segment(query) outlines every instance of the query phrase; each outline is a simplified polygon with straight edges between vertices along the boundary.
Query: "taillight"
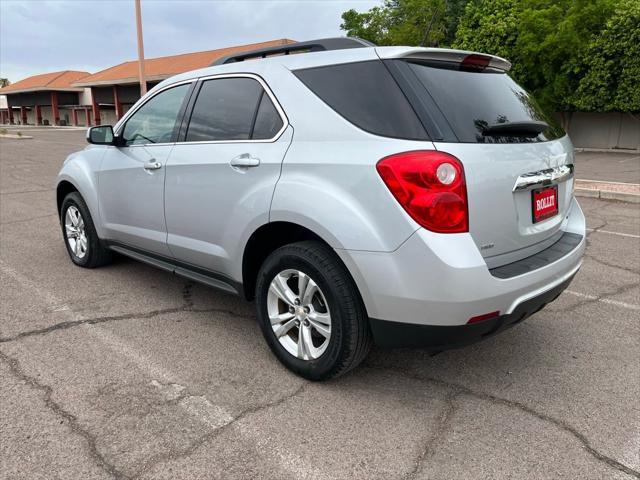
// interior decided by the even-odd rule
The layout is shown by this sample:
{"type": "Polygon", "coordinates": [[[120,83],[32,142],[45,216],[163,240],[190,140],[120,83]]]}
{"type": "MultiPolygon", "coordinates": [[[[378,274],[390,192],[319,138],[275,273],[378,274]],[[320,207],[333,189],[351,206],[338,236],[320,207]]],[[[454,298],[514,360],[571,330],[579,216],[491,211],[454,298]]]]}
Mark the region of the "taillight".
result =
{"type": "Polygon", "coordinates": [[[440,233],[460,233],[468,231],[468,211],[466,187],[463,166],[457,158],[449,154],[436,151],[410,151],[386,157],[378,162],[376,168],[388,188],[396,199],[413,219],[426,229],[440,233]]]}

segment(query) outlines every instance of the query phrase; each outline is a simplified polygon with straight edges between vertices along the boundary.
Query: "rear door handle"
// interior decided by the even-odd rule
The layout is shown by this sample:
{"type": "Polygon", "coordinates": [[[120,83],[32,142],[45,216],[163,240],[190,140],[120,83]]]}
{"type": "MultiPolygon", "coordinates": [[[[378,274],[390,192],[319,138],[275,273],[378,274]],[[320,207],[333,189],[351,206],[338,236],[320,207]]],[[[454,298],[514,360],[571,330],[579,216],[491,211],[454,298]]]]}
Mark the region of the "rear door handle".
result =
{"type": "Polygon", "coordinates": [[[144,164],[144,169],[147,170],[156,170],[161,168],[162,166],[163,165],[159,162],[152,159],[152,160],[144,164]]]}
{"type": "Polygon", "coordinates": [[[230,162],[230,165],[235,169],[243,169],[260,166],[260,158],[254,157],[247,153],[245,153],[233,158],[230,162]]]}

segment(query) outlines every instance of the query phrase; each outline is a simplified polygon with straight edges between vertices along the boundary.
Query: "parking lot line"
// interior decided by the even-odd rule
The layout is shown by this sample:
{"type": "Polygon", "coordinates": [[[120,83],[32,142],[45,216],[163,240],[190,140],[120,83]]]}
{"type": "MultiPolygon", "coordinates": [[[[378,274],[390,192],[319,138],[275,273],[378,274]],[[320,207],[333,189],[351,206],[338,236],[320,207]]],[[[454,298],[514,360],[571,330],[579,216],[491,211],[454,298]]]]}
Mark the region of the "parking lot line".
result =
{"type": "Polygon", "coordinates": [[[18,284],[22,286],[23,288],[34,291],[44,302],[51,311],[56,312],[61,312],[67,317],[69,321],[76,321],[80,319],[80,316],[70,310],[70,308],[65,303],[60,301],[57,297],[50,292],[42,288],[30,279],[8,265],[4,262],[0,261],[0,270],[6,275],[14,280],[18,284]]]}
{"type": "MultiPolygon", "coordinates": [[[[177,405],[210,429],[212,433],[236,422],[252,411],[248,410],[235,416],[226,408],[211,402],[203,395],[188,395],[184,386],[174,381],[180,377],[175,373],[144,355],[118,335],[97,325],[83,325],[81,329],[117,354],[129,360],[144,374],[152,378],[149,383],[167,400],[179,399],[177,405]]],[[[51,311],[60,312],[71,321],[78,321],[82,317],[59,300],[52,292],[38,285],[30,279],[5,263],[0,261],[0,270],[24,288],[35,292],[51,311]]],[[[286,451],[276,451],[274,460],[280,470],[297,478],[321,479],[325,477],[324,473],[286,451]]],[[[259,433],[246,426],[237,423],[237,431],[247,442],[260,445],[259,433]]],[[[292,395],[286,395],[275,404],[299,393],[306,387],[304,382],[292,395]]],[[[267,404],[257,409],[268,408],[272,405],[267,404]]]]}
{"type": "MultiPolygon", "coordinates": [[[[94,325],[83,325],[84,330],[103,344],[111,349],[121,357],[125,357],[156,382],[161,385],[171,385],[173,380],[177,378],[175,374],[160,366],[141,354],[133,347],[127,344],[120,338],[107,330],[94,325]]],[[[207,425],[213,428],[218,428],[233,421],[234,417],[222,407],[213,404],[203,397],[193,398],[187,397],[179,404],[191,414],[207,425]]],[[[0,265],[0,270],[24,288],[34,291],[43,299],[49,310],[62,313],[72,321],[80,319],[79,315],[71,310],[67,305],[63,303],[53,294],[46,289],[42,288],[28,278],[3,262],[0,265]]]]}
{"type": "Polygon", "coordinates": [[[635,311],[640,311],[640,305],[632,304],[625,302],[610,299],[606,298],[600,298],[596,296],[575,291],[567,289],[565,292],[576,296],[590,300],[595,300],[604,303],[635,311]]]}
{"type": "Polygon", "coordinates": [[[630,234],[626,233],[609,231],[605,230],[598,230],[590,228],[585,229],[591,232],[596,231],[597,233],[601,233],[620,236],[624,237],[635,238],[640,238],[640,235],[630,234]]]}

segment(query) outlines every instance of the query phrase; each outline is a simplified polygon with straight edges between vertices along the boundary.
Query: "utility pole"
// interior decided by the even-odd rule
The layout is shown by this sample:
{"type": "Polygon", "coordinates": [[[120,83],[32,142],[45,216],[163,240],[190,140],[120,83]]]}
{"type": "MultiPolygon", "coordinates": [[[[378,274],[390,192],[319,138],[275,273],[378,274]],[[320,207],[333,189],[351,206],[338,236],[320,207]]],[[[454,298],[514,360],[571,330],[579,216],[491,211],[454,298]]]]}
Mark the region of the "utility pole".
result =
{"type": "Polygon", "coordinates": [[[419,46],[422,47],[428,46],[426,44],[428,40],[431,29],[433,25],[435,19],[438,13],[437,7],[433,13],[427,29],[422,40],[422,41],[419,46]]]}
{"type": "Polygon", "coordinates": [[[144,61],[144,50],[142,29],[141,10],[141,0],[135,0],[136,19],[137,35],[138,54],[139,68],[139,72],[140,90],[141,96],[145,95],[147,91],[147,87],[146,83],[144,61]]]}

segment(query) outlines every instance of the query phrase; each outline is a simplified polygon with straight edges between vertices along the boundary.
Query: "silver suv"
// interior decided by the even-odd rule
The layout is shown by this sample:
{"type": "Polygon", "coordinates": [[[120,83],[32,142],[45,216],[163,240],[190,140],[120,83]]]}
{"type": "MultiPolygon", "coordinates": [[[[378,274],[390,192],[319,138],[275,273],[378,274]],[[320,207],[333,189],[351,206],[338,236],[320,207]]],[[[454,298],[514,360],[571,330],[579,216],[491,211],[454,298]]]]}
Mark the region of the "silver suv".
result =
{"type": "Polygon", "coordinates": [[[270,48],[223,59],[213,66],[166,79],[138,101],[116,125],[89,128],[87,148],[68,157],[58,177],[57,200],[66,247],[74,264],[90,268],[107,263],[114,251],[256,302],[258,321],[269,346],[285,366],[308,379],[320,380],[346,373],[364,358],[373,342],[382,346],[420,346],[436,351],[468,344],[507,329],[544,307],[565,289],[580,267],[585,244],[585,218],[573,194],[573,147],[567,135],[540,111],[533,99],[508,76],[509,62],[494,56],[453,50],[406,47],[376,47],[356,39],[331,39],[270,48]]]}

